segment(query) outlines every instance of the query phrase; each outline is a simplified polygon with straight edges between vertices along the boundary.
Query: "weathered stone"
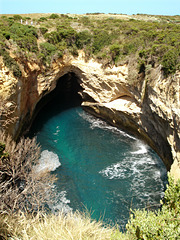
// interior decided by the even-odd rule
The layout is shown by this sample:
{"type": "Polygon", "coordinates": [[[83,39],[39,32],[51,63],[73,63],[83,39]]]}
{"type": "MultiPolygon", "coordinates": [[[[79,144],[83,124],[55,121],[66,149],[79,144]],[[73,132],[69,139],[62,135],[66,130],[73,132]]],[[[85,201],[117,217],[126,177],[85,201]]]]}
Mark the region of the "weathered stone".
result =
{"type": "Polygon", "coordinates": [[[46,69],[37,62],[29,62],[18,59],[19,64],[23,70],[23,75],[20,79],[16,79],[8,69],[4,65],[1,58],[0,65],[0,95],[7,99],[12,100],[18,105],[15,114],[18,118],[15,126],[11,126],[9,130],[15,137],[21,132],[23,128],[29,124],[31,120],[38,102],[46,95],[56,88],[58,80],[65,74],[72,72],[76,75],[83,90],[81,94],[83,98],[83,108],[88,111],[97,116],[103,118],[111,124],[123,128],[136,134],[142,138],[157,152],[164,162],[168,170],[171,170],[177,180],[180,176],[180,131],[179,127],[180,119],[180,96],[179,92],[180,78],[180,71],[168,78],[164,78],[160,66],[151,70],[151,75],[147,76],[142,76],[134,82],[128,80],[132,74],[131,70],[135,73],[135,69],[130,69],[130,64],[126,64],[116,67],[115,66],[103,68],[101,64],[92,59],[85,61],[85,56],[81,50],[78,57],[64,56],[63,59],[55,60],[50,67],[46,69]]]}

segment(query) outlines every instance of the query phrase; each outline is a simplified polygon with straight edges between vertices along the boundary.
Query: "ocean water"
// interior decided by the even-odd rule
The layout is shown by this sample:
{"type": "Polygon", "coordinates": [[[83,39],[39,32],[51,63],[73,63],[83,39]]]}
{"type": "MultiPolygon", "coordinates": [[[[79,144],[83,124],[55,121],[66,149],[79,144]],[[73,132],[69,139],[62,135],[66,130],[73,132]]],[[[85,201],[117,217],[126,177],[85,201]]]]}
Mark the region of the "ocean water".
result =
{"type": "Polygon", "coordinates": [[[37,136],[38,141],[42,147],[42,153],[38,170],[47,168],[59,177],[56,183],[57,197],[56,204],[50,207],[53,212],[57,212],[62,209],[65,212],[78,210],[82,211],[87,210],[91,213],[93,219],[101,219],[105,222],[111,224],[118,224],[123,230],[129,218],[130,209],[139,209],[146,207],[153,209],[159,206],[159,202],[163,195],[167,181],[167,174],[165,166],[157,155],[150,147],[140,140],[133,136],[115,127],[110,126],[105,122],[86,113],[80,106],[76,106],[75,102],[67,103],[50,102],[40,113],[33,124],[31,131],[31,136],[37,136]]]}

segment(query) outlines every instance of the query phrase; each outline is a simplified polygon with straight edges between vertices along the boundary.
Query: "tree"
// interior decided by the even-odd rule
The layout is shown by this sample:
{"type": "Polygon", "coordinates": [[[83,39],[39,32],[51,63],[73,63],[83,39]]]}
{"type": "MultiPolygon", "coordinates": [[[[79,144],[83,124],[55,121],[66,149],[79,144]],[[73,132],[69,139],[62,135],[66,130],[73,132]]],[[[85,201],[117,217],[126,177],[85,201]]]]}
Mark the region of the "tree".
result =
{"type": "Polygon", "coordinates": [[[113,62],[116,62],[117,58],[119,57],[121,48],[119,44],[114,44],[110,46],[110,52],[113,62]]]}
{"type": "Polygon", "coordinates": [[[50,203],[52,204],[55,198],[55,194],[54,187],[55,176],[51,176],[50,172],[45,171],[40,173],[36,171],[36,165],[38,164],[40,156],[40,148],[37,144],[35,139],[26,139],[22,138],[17,144],[10,136],[6,136],[1,130],[0,135],[0,200],[0,213],[9,212],[16,212],[19,210],[31,212],[35,211],[35,212],[42,208],[47,204],[50,203]]]}

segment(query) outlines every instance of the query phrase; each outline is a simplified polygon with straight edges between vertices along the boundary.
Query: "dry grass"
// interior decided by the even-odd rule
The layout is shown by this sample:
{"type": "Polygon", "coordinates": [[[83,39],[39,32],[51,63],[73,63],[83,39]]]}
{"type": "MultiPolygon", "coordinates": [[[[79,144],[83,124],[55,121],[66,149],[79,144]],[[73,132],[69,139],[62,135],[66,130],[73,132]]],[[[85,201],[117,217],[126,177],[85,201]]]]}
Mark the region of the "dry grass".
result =
{"type": "Polygon", "coordinates": [[[92,220],[88,215],[77,212],[75,213],[70,213],[66,215],[62,213],[57,216],[53,215],[43,215],[38,214],[34,217],[26,215],[22,213],[12,217],[7,215],[6,216],[0,215],[0,236],[3,239],[8,239],[8,236],[15,240],[21,239],[26,240],[31,240],[29,239],[38,240],[46,240],[50,239],[57,240],[95,240],[126,239],[124,235],[114,228],[104,227],[101,222],[97,222],[94,220],[92,220]]]}

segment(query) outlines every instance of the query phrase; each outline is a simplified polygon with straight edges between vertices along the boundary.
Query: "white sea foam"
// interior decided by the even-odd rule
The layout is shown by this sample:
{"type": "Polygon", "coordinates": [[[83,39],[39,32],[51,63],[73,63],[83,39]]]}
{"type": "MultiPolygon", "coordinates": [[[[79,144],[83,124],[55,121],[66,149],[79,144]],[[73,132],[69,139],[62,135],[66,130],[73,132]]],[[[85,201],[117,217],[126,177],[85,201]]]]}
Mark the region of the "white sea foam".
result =
{"type": "Polygon", "coordinates": [[[96,128],[100,128],[103,129],[108,130],[114,133],[119,134],[122,136],[126,136],[127,137],[135,140],[136,138],[119,129],[116,127],[110,125],[104,121],[89,114],[85,112],[81,112],[83,113],[79,113],[79,117],[80,116],[91,124],[90,127],[92,129],[96,128]]]}
{"type": "Polygon", "coordinates": [[[135,147],[139,150],[132,152],[130,153],[134,154],[146,154],[148,151],[148,145],[139,140],[137,140],[136,143],[135,147]]]}
{"type": "Polygon", "coordinates": [[[84,112],[81,114],[81,117],[90,123],[90,128],[94,129],[95,128],[100,128],[111,131],[121,137],[121,136],[133,139],[132,144],[128,152],[123,154],[123,158],[118,162],[111,164],[100,171],[99,172],[103,177],[112,181],[119,179],[121,185],[121,180],[128,180],[130,185],[127,191],[128,196],[125,196],[136,202],[137,208],[144,207],[145,199],[151,204],[155,204],[157,200],[157,196],[163,195],[164,187],[162,177],[161,175],[162,173],[155,158],[153,156],[149,150],[149,146],[143,142],[124,132],[115,127],[109,125],[105,122],[90,115],[84,112]],[[153,183],[153,192],[152,189],[152,185],[153,183]]]}
{"type": "Polygon", "coordinates": [[[49,204],[49,207],[54,214],[58,213],[57,214],[60,212],[60,211],[66,214],[67,213],[73,210],[68,204],[70,204],[70,200],[66,198],[67,193],[66,191],[63,191],[59,192],[56,196],[55,203],[52,205],[49,204]]]}
{"type": "Polygon", "coordinates": [[[101,174],[109,179],[114,179],[127,178],[126,171],[127,173],[127,170],[123,168],[122,169],[121,163],[117,163],[115,164],[114,164],[99,172],[101,174]]]}
{"type": "Polygon", "coordinates": [[[102,176],[110,180],[114,180],[117,179],[121,180],[128,179],[129,177],[130,185],[129,194],[129,198],[134,198],[137,203],[139,207],[142,207],[142,204],[144,204],[144,199],[148,200],[150,204],[154,204],[156,201],[156,196],[157,196],[161,195],[164,189],[163,181],[162,181],[161,177],[160,170],[157,166],[156,162],[152,157],[147,155],[143,156],[136,155],[132,156],[129,155],[124,157],[120,162],[112,164],[99,172],[102,176]],[[152,188],[150,182],[154,181],[155,185],[153,189],[153,194],[152,192],[152,188]],[[131,193],[133,193],[133,196],[130,194],[131,193]]]}
{"type": "Polygon", "coordinates": [[[51,171],[55,171],[55,169],[59,167],[62,164],[59,161],[58,155],[50,151],[46,150],[45,150],[41,152],[41,157],[40,157],[38,165],[35,168],[36,172],[51,171]]]}

